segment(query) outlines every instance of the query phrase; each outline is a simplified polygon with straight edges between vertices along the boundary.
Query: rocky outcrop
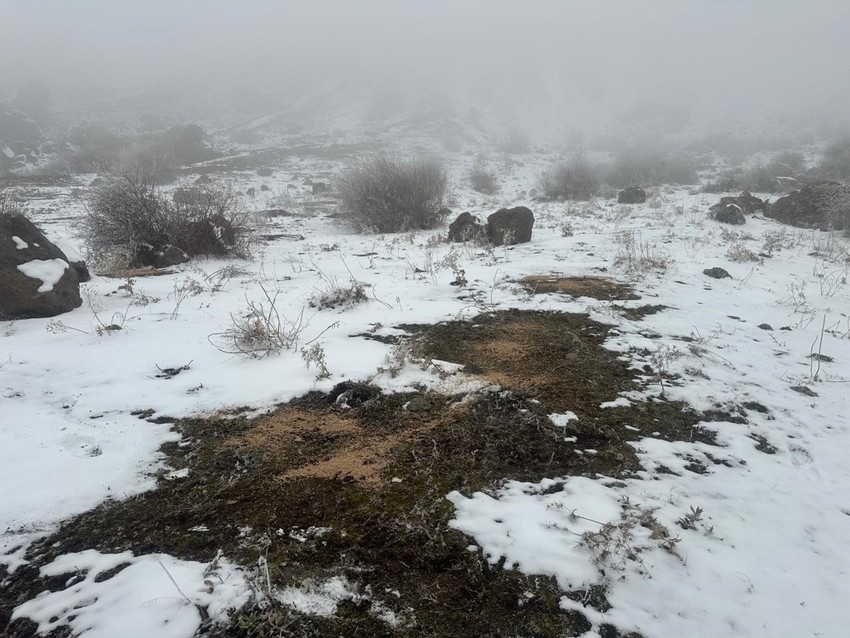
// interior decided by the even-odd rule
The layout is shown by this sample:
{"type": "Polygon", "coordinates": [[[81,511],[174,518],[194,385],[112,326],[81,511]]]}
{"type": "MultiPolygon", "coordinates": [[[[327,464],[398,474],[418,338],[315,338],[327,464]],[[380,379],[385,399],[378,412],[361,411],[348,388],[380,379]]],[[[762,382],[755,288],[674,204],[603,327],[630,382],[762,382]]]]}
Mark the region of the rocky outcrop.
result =
{"type": "Polygon", "coordinates": [[[766,208],[765,216],[795,227],[828,229],[830,227],[841,229],[846,226],[846,219],[831,216],[830,212],[835,202],[843,198],[850,198],[850,189],[836,182],[817,182],[805,186],[800,189],[780,198],[766,208]]]}

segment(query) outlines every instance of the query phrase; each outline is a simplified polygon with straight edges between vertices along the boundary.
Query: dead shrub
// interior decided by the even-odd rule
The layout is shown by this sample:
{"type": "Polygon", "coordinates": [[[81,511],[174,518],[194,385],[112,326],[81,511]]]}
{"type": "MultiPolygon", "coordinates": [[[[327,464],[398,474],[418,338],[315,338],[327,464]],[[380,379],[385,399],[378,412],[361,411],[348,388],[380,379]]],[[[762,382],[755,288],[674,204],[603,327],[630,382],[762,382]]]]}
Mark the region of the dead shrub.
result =
{"type": "Polygon", "coordinates": [[[498,192],[499,188],[494,174],[488,170],[486,166],[482,164],[476,164],[472,169],[470,173],[470,183],[473,190],[486,195],[492,195],[498,192]]]}
{"type": "Polygon", "coordinates": [[[193,196],[172,201],[166,198],[156,183],[156,176],[141,165],[133,168],[121,168],[104,177],[103,185],[95,189],[88,203],[87,212],[82,221],[81,234],[88,249],[90,258],[94,263],[106,262],[118,255],[125,256],[127,263],[118,265],[125,268],[148,265],[149,256],[171,245],[181,249],[189,255],[226,255],[247,256],[252,236],[250,218],[241,208],[238,199],[231,190],[208,187],[192,189],[193,196]]]}
{"type": "Polygon", "coordinates": [[[544,194],[547,198],[555,200],[587,200],[594,196],[598,193],[601,183],[598,169],[579,156],[570,162],[560,164],[545,172],[541,177],[541,187],[544,194]]]}
{"type": "Polygon", "coordinates": [[[448,211],[444,208],[447,183],[446,174],[442,164],[436,160],[421,158],[405,162],[398,161],[385,154],[376,154],[355,164],[343,172],[337,180],[337,186],[341,199],[340,210],[360,232],[394,233],[435,228],[440,225],[448,211]]]}

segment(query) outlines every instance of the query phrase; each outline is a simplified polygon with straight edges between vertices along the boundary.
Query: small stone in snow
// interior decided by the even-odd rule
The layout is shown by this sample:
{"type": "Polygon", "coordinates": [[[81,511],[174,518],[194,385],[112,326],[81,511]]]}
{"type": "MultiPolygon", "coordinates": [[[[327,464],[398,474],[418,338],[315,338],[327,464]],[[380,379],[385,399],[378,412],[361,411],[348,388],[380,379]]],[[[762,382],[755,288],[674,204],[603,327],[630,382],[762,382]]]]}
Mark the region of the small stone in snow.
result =
{"type": "Polygon", "coordinates": [[[815,392],[806,386],[791,386],[791,390],[810,397],[818,397],[819,395],[815,392]]]}
{"type": "Polygon", "coordinates": [[[731,278],[731,276],[725,269],[718,267],[712,267],[714,268],[705,269],[703,272],[706,276],[717,279],[727,278],[731,278]]]}
{"type": "Polygon", "coordinates": [[[771,325],[766,323],[763,323],[756,326],[762,330],[773,331],[773,329],[771,325]]]}

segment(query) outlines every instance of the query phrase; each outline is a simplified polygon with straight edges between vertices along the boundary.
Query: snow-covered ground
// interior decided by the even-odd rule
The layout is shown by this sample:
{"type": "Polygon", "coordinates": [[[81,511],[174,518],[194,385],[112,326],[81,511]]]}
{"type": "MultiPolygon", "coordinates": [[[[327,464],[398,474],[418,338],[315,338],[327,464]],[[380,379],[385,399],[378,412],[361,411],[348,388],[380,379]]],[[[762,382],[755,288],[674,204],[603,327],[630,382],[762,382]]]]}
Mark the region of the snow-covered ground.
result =
{"type": "MultiPolygon", "coordinates": [[[[393,326],[473,316],[486,307],[587,312],[596,320],[616,326],[605,346],[676,380],[663,382],[648,372],[646,390],[617,400],[618,405],[636,404],[651,394],[684,401],[699,410],[746,408],[747,423],[713,422],[701,425],[715,432],[719,448],[695,441],[665,442],[646,431],[635,446],[644,468],[639,479],[549,477],[539,484],[509,483],[496,495],[451,493],[457,514],[451,525],[467,534],[485,558],[529,573],[553,575],[564,589],[606,584],[611,609],[603,614],[564,597],[563,608],[579,608],[594,624],[593,637],[604,622],[652,638],[672,636],[846,637],[850,619],[850,424],[845,396],[850,378],[850,296],[847,247],[840,238],[752,217],[741,227],[723,226],[705,216],[716,197],[665,188],[643,205],[540,203],[527,199],[546,158],[493,163],[504,190],[489,198],[464,188],[470,157],[452,161],[457,210],[487,214],[504,205],[527,204],[537,217],[531,244],[489,249],[433,242],[437,232],[376,236],[352,234],[335,219],[311,214],[274,218],[266,232],[287,235],[260,248],[249,261],[196,260],[171,274],[128,281],[97,277],[83,286],[84,306],[59,317],[0,323],[0,558],[11,571],[22,566],[26,547],[62,521],[107,499],[121,499],[153,487],[162,463],[159,447],[176,436],[165,426],[130,415],[135,410],[153,410],[156,416],[182,417],[247,406],[259,412],[313,389],[327,390],[340,380],[372,378],[391,347],[353,334],[398,334],[393,326]],[[274,296],[285,320],[303,325],[298,344],[320,344],[331,376],[320,381],[296,349],[254,360],[218,350],[218,337],[251,302],[267,303],[266,292],[274,296]],[[555,295],[529,295],[513,282],[524,276],[551,273],[567,276],[604,275],[632,283],[642,299],[624,305],[662,304],[668,308],[635,322],[605,302],[555,295]],[[369,301],[346,309],[313,310],[309,299],[353,278],[366,284],[369,301]],[[701,271],[717,265],[729,271],[731,279],[710,279],[701,271]],[[173,379],[162,376],[161,369],[189,366],[173,379]],[[464,270],[467,290],[449,284],[464,270]]],[[[75,614],[72,626],[82,636],[148,636],[192,636],[202,620],[196,605],[215,615],[246,601],[248,586],[240,567],[223,562],[210,568],[167,556],[102,555],[92,551],[62,557],[42,570],[45,576],[81,570],[79,582],[23,604],[14,613],[36,620],[44,632],[75,614]],[[130,565],[110,580],[97,583],[96,574],[122,563],[130,565]]],[[[228,177],[240,190],[257,187],[256,209],[275,207],[276,196],[298,213],[309,200],[302,178],[333,169],[332,164],[294,160],[270,178],[236,174],[228,177]]],[[[83,213],[66,188],[44,189],[29,212],[51,237],[76,247],[73,219],[83,213]]],[[[414,366],[396,379],[378,375],[373,381],[391,390],[431,380],[414,366]]]]}

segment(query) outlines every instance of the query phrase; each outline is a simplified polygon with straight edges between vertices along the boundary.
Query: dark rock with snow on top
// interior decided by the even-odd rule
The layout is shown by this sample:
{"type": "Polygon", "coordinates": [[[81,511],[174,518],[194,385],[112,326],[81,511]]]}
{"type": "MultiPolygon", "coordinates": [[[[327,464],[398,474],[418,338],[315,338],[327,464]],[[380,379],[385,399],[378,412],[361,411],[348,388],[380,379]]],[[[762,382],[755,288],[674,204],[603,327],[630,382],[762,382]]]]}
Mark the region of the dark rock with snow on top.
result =
{"type": "Polygon", "coordinates": [[[12,319],[54,316],[71,310],[82,305],[79,289],[80,280],[77,272],[64,252],[47,239],[45,235],[30,221],[19,212],[0,214],[0,319],[12,319]]]}

